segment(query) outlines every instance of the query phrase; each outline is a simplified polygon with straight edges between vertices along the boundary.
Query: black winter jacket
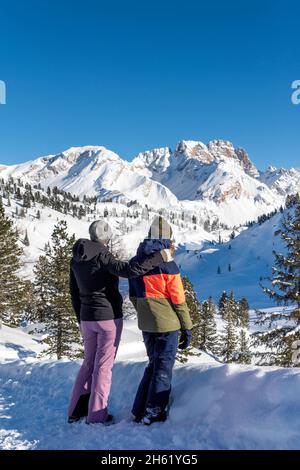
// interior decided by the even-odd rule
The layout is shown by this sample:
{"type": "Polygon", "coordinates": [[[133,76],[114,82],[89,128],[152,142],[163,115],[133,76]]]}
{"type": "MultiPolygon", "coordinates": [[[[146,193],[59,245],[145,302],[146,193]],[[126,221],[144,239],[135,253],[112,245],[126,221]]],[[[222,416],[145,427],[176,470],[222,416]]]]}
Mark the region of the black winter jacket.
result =
{"type": "Polygon", "coordinates": [[[145,255],[142,259],[135,257],[128,262],[117,260],[109,251],[108,247],[99,242],[94,242],[87,239],[79,239],[75,244],[73,248],[73,256],[70,267],[70,291],[73,308],[77,317],[78,322],[82,321],[93,321],[117,319],[122,317],[122,306],[123,300],[119,290],[119,281],[118,276],[128,278],[141,276],[158,266],[164,261],[160,252],[156,252],[148,256],[145,255]]]}

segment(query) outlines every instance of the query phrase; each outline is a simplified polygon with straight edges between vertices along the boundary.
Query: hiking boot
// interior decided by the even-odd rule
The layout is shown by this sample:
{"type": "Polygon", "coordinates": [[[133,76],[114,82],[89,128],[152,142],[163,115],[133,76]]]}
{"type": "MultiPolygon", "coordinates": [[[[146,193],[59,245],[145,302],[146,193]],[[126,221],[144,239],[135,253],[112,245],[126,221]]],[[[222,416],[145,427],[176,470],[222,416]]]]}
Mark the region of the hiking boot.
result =
{"type": "Polygon", "coordinates": [[[137,423],[141,423],[143,419],[144,415],[136,415],[138,416],[133,415],[133,419],[132,417],[133,422],[137,423]]]}
{"type": "Polygon", "coordinates": [[[167,414],[165,410],[161,411],[159,411],[155,409],[147,409],[142,421],[143,421],[143,424],[148,426],[154,423],[155,422],[165,422],[167,418],[167,414]]]}
{"type": "Polygon", "coordinates": [[[71,424],[75,422],[77,422],[84,417],[76,416],[69,416],[68,419],[68,423],[71,424]]]}
{"type": "Polygon", "coordinates": [[[108,414],[106,419],[104,423],[102,423],[106,426],[109,426],[114,424],[115,423],[114,418],[115,417],[111,414],[108,414]]]}

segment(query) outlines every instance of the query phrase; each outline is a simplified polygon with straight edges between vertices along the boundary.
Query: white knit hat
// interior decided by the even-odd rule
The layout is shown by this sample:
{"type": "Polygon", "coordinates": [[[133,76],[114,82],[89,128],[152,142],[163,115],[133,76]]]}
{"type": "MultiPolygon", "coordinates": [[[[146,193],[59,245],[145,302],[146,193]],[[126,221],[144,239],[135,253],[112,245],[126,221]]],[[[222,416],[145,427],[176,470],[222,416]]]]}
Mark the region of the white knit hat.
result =
{"type": "Polygon", "coordinates": [[[89,230],[90,237],[92,241],[99,242],[106,244],[108,243],[112,236],[112,231],[110,226],[106,221],[102,220],[97,220],[99,221],[95,221],[90,225],[89,230]]]}

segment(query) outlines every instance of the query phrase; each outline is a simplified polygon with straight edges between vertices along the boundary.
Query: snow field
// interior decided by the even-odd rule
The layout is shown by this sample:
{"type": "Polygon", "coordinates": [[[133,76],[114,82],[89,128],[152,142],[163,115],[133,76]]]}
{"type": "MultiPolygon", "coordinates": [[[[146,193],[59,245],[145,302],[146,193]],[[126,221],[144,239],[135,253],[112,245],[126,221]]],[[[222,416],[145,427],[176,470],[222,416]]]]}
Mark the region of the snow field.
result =
{"type": "Polygon", "coordinates": [[[19,330],[5,327],[0,331],[1,360],[0,365],[0,448],[5,449],[240,449],[300,449],[300,429],[299,425],[300,405],[300,369],[265,368],[261,367],[219,364],[204,353],[196,364],[179,365],[175,368],[172,393],[174,400],[168,422],[154,424],[149,428],[131,421],[130,412],[134,395],[144,367],[142,348],[136,351],[136,344],[143,346],[133,321],[126,321],[122,345],[113,372],[113,383],[109,410],[116,416],[116,424],[108,428],[101,425],[87,425],[83,422],[68,425],[66,421],[66,412],[69,396],[80,363],[64,360],[38,360],[36,356],[40,350],[40,346],[34,338],[19,330]]]}

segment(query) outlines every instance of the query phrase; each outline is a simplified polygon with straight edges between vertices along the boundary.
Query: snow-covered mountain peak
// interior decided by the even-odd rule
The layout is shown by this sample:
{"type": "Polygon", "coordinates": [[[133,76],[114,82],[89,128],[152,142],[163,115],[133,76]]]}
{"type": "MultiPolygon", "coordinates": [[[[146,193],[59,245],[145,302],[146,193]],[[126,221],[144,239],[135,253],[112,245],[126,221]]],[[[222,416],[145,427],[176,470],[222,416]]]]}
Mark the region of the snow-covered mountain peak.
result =
{"type": "Polygon", "coordinates": [[[269,166],[265,172],[260,172],[260,180],[270,188],[276,192],[281,196],[289,195],[290,194],[294,194],[300,191],[300,170],[293,168],[288,169],[282,168],[277,168],[273,166],[269,166]]]}
{"type": "Polygon", "coordinates": [[[212,155],[215,157],[223,158],[224,156],[227,157],[235,158],[235,150],[233,144],[229,141],[220,139],[218,140],[213,140],[209,142],[207,146],[212,155]]]}
{"type": "Polygon", "coordinates": [[[88,146],[86,147],[74,147],[58,154],[39,158],[26,163],[5,168],[0,175],[4,177],[23,178],[25,182],[36,184],[40,183],[44,188],[48,186],[52,187],[56,186],[64,191],[81,196],[97,196],[100,201],[116,201],[126,203],[138,200],[142,204],[147,204],[152,207],[167,207],[178,204],[177,199],[171,191],[158,182],[141,173],[134,170],[131,163],[122,159],[115,153],[101,146],[88,146]]]}
{"type": "Polygon", "coordinates": [[[245,172],[254,177],[259,177],[259,172],[251,161],[246,151],[241,148],[235,148],[230,141],[222,140],[212,140],[207,145],[200,141],[183,140],[178,142],[174,153],[174,157],[181,157],[180,164],[182,167],[182,159],[193,159],[205,165],[211,164],[213,162],[219,162],[228,159],[233,159],[239,162],[245,172]]]}
{"type": "Polygon", "coordinates": [[[211,153],[215,158],[219,160],[223,160],[227,158],[232,158],[230,159],[238,160],[245,172],[254,177],[258,177],[259,173],[255,166],[251,161],[248,154],[244,149],[240,148],[235,148],[230,141],[222,140],[214,140],[209,142],[207,147],[211,153]]]}
{"type": "Polygon", "coordinates": [[[80,160],[85,160],[86,164],[92,163],[90,161],[100,162],[104,160],[121,160],[119,156],[114,152],[102,146],[86,146],[82,147],[72,147],[64,151],[57,155],[49,157],[49,161],[51,165],[55,165],[59,162],[65,162],[65,164],[69,164],[74,165],[80,160]]]}
{"type": "Polygon", "coordinates": [[[158,148],[139,153],[132,161],[132,168],[136,171],[147,176],[152,176],[152,172],[155,173],[162,173],[166,171],[170,164],[171,150],[169,147],[164,147],[158,148]]]}
{"type": "Polygon", "coordinates": [[[131,162],[124,160],[114,152],[102,146],[94,146],[72,147],[56,155],[50,155],[15,166],[0,167],[0,176],[19,178],[34,185],[40,183],[43,188],[56,186],[60,189],[78,196],[97,196],[99,201],[111,201],[126,204],[137,201],[140,205],[146,204],[154,208],[176,208],[212,213],[228,225],[236,225],[255,218],[264,213],[268,213],[284,204],[286,196],[300,191],[300,171],[295,169],[288,170],[271,167],[264,173],[259,173],[251,161],[246,151],[236,147],[228,140],[212,140],[207,145],[200,141],[192,140],[180,140],[173,151],[168,147],[157,148],[139,153],[131,162]]]}
{"type": "Polygon", "coordinates": [[[97,178],[100,166],[101,167],[115,163],[125,166],[129,163],[123,161],[118,155],[102,146],[86,146],[82,147],[72,147],[58,154],[40,157],[36,159],[19,165],[5,167],[1,172],[2,177],[11,176],[15,178],[22,178],[32,184],[41,183],[51,186],[56,185],[62,189],[66,189],[72,186],[72,190],[77,194],[81,193],[83,187],[87,188],[90,187],[92,192],[93,183],[97,178]],[[81,177],[81,183],[76,186],[76,178],[81,177]]]}
{"type": "Polygon", "coordinates": [[[259,172],[255,166],[250,159],[248,153],[242,148],[236,148],[235,150],[235,154],[241,165],[244,169],[246,173],[247,173],[251,176],[256,178],[259,177],[259,172]]]}
{"type": "MultiPolygon", "coordinates": [[[[270,165],[267,167],[267,169],[265,173],[273,173],[277,171],[278,171],[277,167],[270,165]]],[[[280,170],[282,170],[281,168],[280,170]]]]}
{"type": "Polygon", "coordinates": [[[186,140],[182,140],[177,143],[176,148],[174,153],[174,157],[183,157],[187,159],[193,159],[203,163],[203,164],[207,164],[211,163],[214,159],[213,155],[209,151],[206,145],[200,141],[186,140]]]}

